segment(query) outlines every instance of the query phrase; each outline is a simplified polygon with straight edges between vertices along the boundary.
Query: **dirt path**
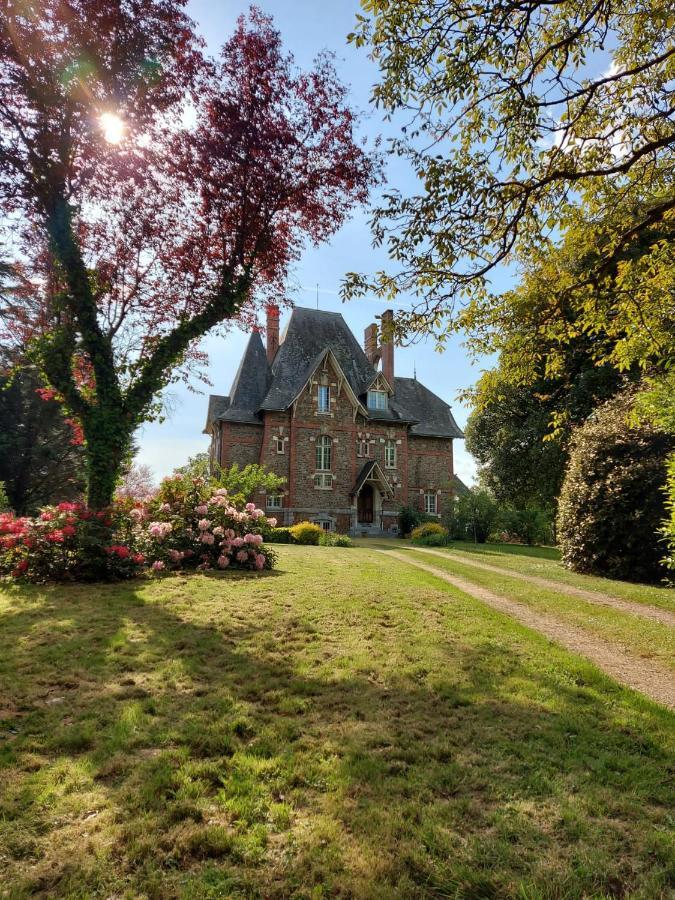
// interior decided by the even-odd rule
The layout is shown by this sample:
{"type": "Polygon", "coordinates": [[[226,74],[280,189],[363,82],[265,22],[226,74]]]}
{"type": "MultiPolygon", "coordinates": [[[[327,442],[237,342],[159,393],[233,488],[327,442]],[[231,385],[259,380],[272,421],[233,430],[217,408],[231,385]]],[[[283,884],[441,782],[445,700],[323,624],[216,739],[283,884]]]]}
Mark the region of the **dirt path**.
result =
{"type": "Polygon", "coordinates": [[[418,561],[404,553],[381,549],[376,551],[423,570],[452,585],[464,593],[508,615],[568,649],[584,656],[617,681],[638,691],[670,709],[675,710],[675,679],[669,671],[647,660],[630,655],[617,645],[591,635],[581,629],[565,624],[554,618],[534,611],[524,605],[435,567],[418,561]]]}
{"type": "Polygon", "coordinates": [[[537,576],[524,574],[510,569],[506,569],[476,560],[472,560],[428,548],[415,547],[413,552],[423,552],[455,561],[459,564],[510,577],[559,593],[581,598],[589,602],[612,607],[616,610],[656,621],[669,626],[675,627],[675,614],[667,610],[617,598],[597,591],[589,590],[537,576]]]}

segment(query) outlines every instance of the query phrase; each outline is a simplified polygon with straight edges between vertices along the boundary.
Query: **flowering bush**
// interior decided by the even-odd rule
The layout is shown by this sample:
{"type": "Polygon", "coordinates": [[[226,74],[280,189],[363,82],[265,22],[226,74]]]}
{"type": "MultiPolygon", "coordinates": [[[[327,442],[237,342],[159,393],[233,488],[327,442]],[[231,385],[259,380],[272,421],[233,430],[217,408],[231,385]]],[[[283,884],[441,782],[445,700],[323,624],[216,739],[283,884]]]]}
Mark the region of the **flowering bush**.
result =
{"type": "Polygon", "coordinates": [[[154,497],[141,501],[121,499],[109,510],[95,513],[81,504],[65,503],[46,508],[36,518],[18,518],[10,514],[0,514],[0,574],[40,582],[50,580],[115,580],[136,575],[145,569],[156,573],[173,569],[247,569],[259,571],[272,568],[277,560],[274,551],[263,544],[263,532],[275,528],[276,520],[265,518],[264,513],[253,504],[233,503],[224,489],[214,490],[205,479],[177,475],[165,480],[154,497]]]}
{"type": "Polygon", "coordinates": [[[123,516],[116,510],[95,513],[79,503],[64,502],[57,506],[47,507],[35,518],[15,517],[12,513],[0,514],[0,575],[10,575],[38,582],[50,580],[113,580],[136,575],[144,561],[127,543],[115,543],[111,537],[123,527],[123,516]]]}
{"type": "Polygon", "coordinates": [[[438,523],[427,522],[414,529],[411,534],[411,539],[413,543],[428,546],[443,546],[448,543],[449,535],[448,530],[438,523]]]}

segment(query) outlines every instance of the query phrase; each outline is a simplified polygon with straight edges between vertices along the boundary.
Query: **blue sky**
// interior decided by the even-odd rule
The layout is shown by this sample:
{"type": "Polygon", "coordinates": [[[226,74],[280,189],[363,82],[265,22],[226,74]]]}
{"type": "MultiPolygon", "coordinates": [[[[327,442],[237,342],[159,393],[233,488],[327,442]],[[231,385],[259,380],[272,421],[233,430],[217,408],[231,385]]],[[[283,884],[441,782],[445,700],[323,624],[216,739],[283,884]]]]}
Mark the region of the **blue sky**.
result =
{"type": "MultiPolygon", "coordinates": [[[[324,4],[311,0],[259,0],[257,5],[272,16],[282,35],[285,47],[293,53],[299,67],[309,66],[317,53],[325,48],[335,53],[339,76],[350,86],[354,105],[366,114],[362,131],[370,136],[393,134],[391,125],[383,122],[380,115],[369,104],[370,88],[377,78],[377,70],[364,49],[357,50],[346,43],[346,36],[353,28],[359,2],[352,0],[324,4]]],[[[346,271],[372,272],[388,265],[385,251],[372,249],[366,211],[359,211],[325,246],[307,249],[295,270],[289,296],[296,305],[315,307],[318,292],[320,309],[341,312],[358,339],[362,341],[363,329],[386,307],[381,301],[362,299],[343,304],[338,297],[339,286],[346,271]]],[[[208,440],[202,433],[208,397],[182,386],[171,390],[169,418],[162,423],[146,425],[138,436],[140,462],[147,463],[160,478],[185,462],[188,456],[207,448],[208,440]]],[[[449,403],[461,428],[469,412],[457,399],[458,392],[474,383],[485,363],[471,363],[459,337],[447,343],[444,353],[437,353],[432,342],[396,349],[396,374],[411,377],[415,368],[419,379],[449,403]]],[[[228,393],[248,335],[234,329],[224,337],[207,337],[201,346],[209,355],[208,375],[215,393],[228,393]]],[[[248,9],[248,4],[213,0],[192,0],[187,8],[214,54],[231,32],[236,17],[248,9]]],[[[470,483],[475,477],[475,465],[461,441],[456,441],[455,468],[460,477],[470,483]]],[[[403,191],[414,189],[415,180],[401,162],[388,165],[387,180],[403,191]]],[[[287,319],[287,312],[282,318],[282,329],[287,319]]]]}

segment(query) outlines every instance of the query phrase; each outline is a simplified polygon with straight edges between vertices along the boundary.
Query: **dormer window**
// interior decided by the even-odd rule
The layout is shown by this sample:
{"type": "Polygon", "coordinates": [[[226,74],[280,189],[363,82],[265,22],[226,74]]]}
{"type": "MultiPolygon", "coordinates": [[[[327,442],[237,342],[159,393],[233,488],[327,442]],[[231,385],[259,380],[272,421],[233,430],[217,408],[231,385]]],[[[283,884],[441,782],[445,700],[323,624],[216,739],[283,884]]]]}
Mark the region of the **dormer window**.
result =
{"type": "Polygon", "coordinates": [[[319,413],[330,413],[330,387],[327,385],[319,385],[317,394],[318,408],[319,413]]]}
{"type": "Polygon", "coordinates": [[[368,390],[367,402],[368,408],[372,410],[378,410],[382,411],[388,409],[388,396],[386,391],[378,390],[368,390]]]}

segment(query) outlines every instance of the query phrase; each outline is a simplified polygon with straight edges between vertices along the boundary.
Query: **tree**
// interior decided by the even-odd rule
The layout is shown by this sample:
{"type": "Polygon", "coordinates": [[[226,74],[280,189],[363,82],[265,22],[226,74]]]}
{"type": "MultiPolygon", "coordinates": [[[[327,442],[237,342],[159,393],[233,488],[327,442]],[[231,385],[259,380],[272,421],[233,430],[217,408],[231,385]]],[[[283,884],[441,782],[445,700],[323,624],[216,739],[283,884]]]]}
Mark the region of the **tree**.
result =
{"type": "Polygon", "coordinates": [[[632,416],[635,397],[633,390],[618,395],[598,409],[575,434],[559,504],[558,533],[563,562],[576,571],[638,581],[659,581],[667,573],[663,565],[664,549],[661,539],[662,523],[666,515],[666,461],[675,444],[672,436],[648,423],[636,423],[632,416]]]}
{"type": "Polygon", "coordinates": [[[32,369],[25,368],[10,378],[0,376],[0,481],[4,482],[10,505],[19,516],[34,513],[39,507],[63,500],[73,500],[82,496],[84,489],[84,455],[78,430],[64,419],[63,410],[60,404],[41,393],[41,383],[32,369]]]}
{"type": "Polygon", "coordinates": [[[555,237],[581,220],[596,253],[590,287],[620,265],[622,280],[645,279],[645,268],[632,269],[633,251],[642,244],[655,281],[672,265],[672,223],[665,244],[657,226],[672,221],[675,199],[672,183],[675,134],[673,7],[654,0],[616,4],[610,0],[542,2],[535,0],[490,0],[481,4],[424,0],[414,3],[361,0],[365,13],[351,39],[358,45],[367,45],[382,74],[373,98],[389,114],[409,115],[403,135],[392,142],[391,152],[408,160],[421,185],[410,197],[390,190],[372,216],[375,241],[385,243],[399,271],[379,273],[373,280],[353,273],[346,284],[349,295],[374,290],[385,297],[414,292],[421,299],[412,311],[399,318],[399,331],[443,332],[449,315],[451,328],[462,324],[464,306],[457,301],[490,301],[490,280],[496,266],[547,251],[555,237]]]}
{"type": "Polygon", "coordinates": [[[204,478],[211,479],[214,484],[227,490],[229,495],[235,497],[240,497],[247,500],[259,492],[272,493],[278,492],[282,489],[285,479],[257,464],[249,464],[241,468],[236,463],[227,468],[223,468],[212,461],[209,452],[201,452],[188,459],[187,464],[176,469],[174,473],[194,478],[204,478]]]}
{"type": "Polygon", "coordinates": [[[461,495],[455,500],[452,515],[447,525],[452,537],[467,540],[472,540],[476,543],[485,543],[493,528],[498,516],[498,505],[490,492],[480,488],[471,488],[461,495]]]}
{"type": "MultiPolygon", "coordinates": [[[[365,201],[378,167],[353,138],[354,116],[328,57],[321,57],[309,73],[297,72],[269,18],[255,10],[239,22],[217,61],[206,58],[180,0],[139,0],[133,4],[116,0],[43,0],[38,4],[4,4],[0,16],[0,206],[15,233],[23,236],[22,257],[27,276],[42,300],[40,314],[46,325],[32,342],[32,359],[71,415],[80,421],[85,439],[89,504],[99,508],[109,504],[135,429],[156,410],[158,394],[184,367],[196,363],[195,344],[210,328],[236,320],[253,323],[258,303],[282,297],[285,277],[306,241],[321,242],[340,226],[354,204],[365,201]]],[[[4,307],[5,317],[25,323],[24,310],[4,307]]]]}
{"type": "Polygon", "coordinates": [[[116,496],[123,498],[138,499],[151,496],[154,492],[156,488],[155,477],[151,467],[145,464],[133,463],[122,474],[121,481],[116,490],[116,496]]]}

